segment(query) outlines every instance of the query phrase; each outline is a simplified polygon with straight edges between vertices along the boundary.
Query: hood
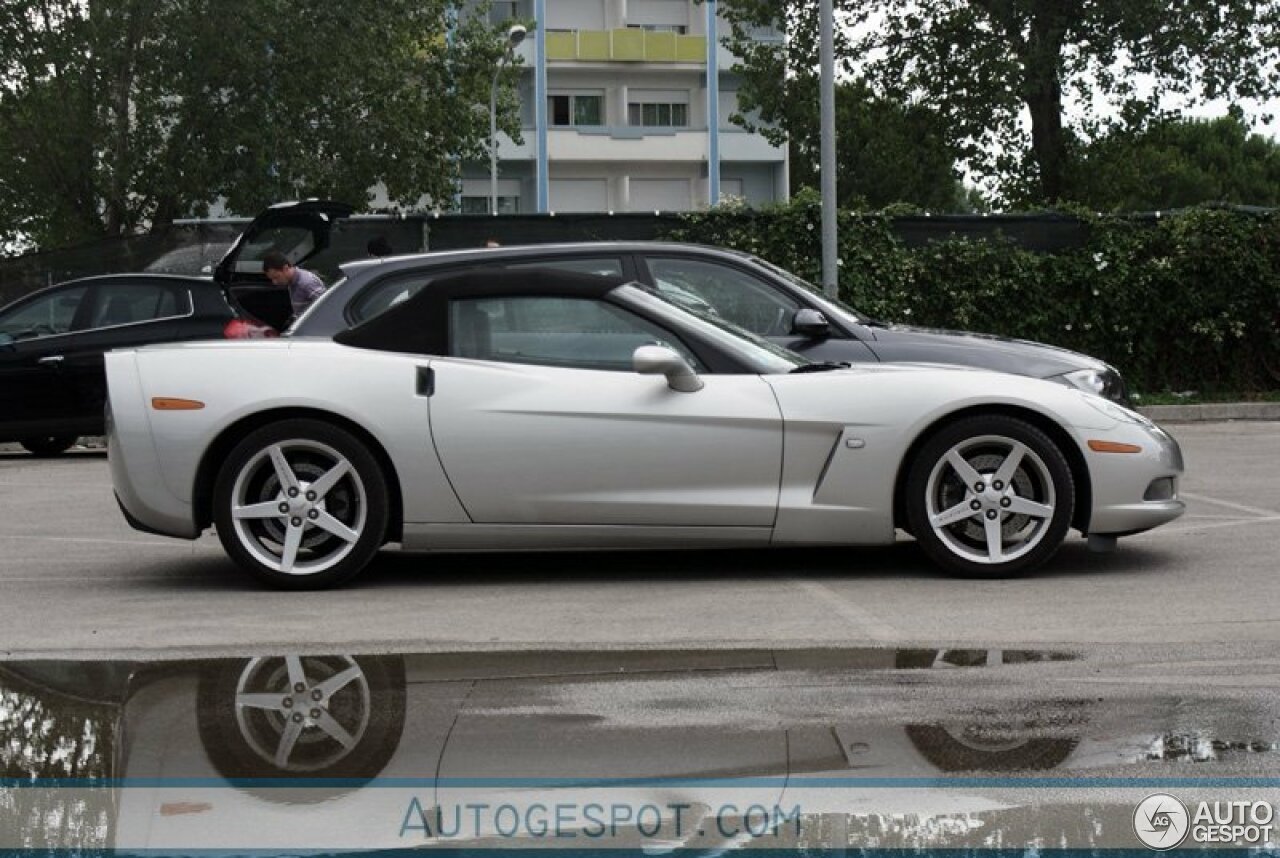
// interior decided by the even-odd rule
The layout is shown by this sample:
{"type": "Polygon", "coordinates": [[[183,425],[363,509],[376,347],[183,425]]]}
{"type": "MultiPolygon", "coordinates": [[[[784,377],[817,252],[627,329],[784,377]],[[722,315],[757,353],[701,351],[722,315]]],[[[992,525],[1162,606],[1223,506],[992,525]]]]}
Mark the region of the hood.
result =
{"type": "Polygon", "coordinates": [[[1041,378],[1046,378],[1081,369],[1108,370],[1108,365],[1097,359],[1066,349],[1035,342],[992,335],[894,324],[888,325],[874,324],[867,327],[874,339],[867,343],[881,360],[896,362],[943,363],[962,363],[968,366],[1041,378]]]}

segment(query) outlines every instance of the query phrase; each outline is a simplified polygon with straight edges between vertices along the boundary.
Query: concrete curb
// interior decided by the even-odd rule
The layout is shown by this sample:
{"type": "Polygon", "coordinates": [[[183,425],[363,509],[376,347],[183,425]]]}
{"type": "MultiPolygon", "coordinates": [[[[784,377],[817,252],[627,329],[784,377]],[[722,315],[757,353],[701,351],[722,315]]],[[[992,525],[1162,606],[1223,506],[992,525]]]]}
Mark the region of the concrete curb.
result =
{"type": "Polygon", "coordinates": [[[1191,422],[1218,422],[1236,420],[1280,421],[1280,402],[1230,402],[1201,404],[1144,406],[1137,409],[1140,413],[1158,422],[1180,423],[1191,422]]]}

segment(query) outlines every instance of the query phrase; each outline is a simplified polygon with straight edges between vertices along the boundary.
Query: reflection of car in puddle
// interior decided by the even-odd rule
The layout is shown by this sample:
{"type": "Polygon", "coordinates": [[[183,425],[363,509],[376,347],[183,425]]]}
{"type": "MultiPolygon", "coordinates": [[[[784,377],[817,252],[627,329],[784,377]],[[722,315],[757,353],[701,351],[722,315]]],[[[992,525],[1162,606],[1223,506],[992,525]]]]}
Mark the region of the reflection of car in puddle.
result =
{"type": "MultiPolygon", "coordinates": [[[[1005,674],[1034,678],[1069,654],[987,650],[845,650],[771,655],[755,662],[733,654],[700,654],[680,665],[679,654],[511,654],[495,657],[417,656],[288,656],[137,666],[123,691],[102,688],[94,694],[120,708],[115,777],[127,779],[115,800],[114,846],[121,849],[222,848],[298,850],[366,849],[426,845],[584,845],[540,837],[524,823],[537,818],[556,826],[555,807],[573,807],[563,832],[579,836],[593,827],[582,807],[656,808],[642,831],[628,818],[616,831],[586,844],[633,848],[657,855],[687,846],[714,852],[762,838],[738,820],[725,822],[725,808],[812,815],[902,814],[971,820],[1025,805],[1028,799],[974,786],[938,789],[944,779],[982,780],[981,773],[1068,776],[1149,758],[1153,735],[1119,737],[1095,726],[1096,702],[1030,700],[1005,674]],[[815,684],[839,688],[850,706],[815,712],[787,702],[815,684]],[[474,806],[510,809],[522,826],[513,838],[499,815],[468,815],[474,806]],[[904,713],[899,703],[933,695],[948,705],[904,713]],[[953,700],[961,690],[989,685],[1009,693],[970,695],[972,706],[953,700]],[[860,701],[890,700],[878,716],[860,701]],[[880,781],[879,788],[858,789],[858,780],[880,781]],[[743,701],[762,707],[759,714],[741,709],[743,701]]],[[[43,668],[45,684],[65,684],[69,678],[43,668]]],[[[103,686],[120,671],[95,672],[95,683],[103,686]]]]}
{"type": "MultiPolygon", "coordinates": [[[[127,789],[121,798],[118,847],[192,846],[269,848],[412,845],[452,839],[506,843],[502,817],[459,815],[464,807],[510,808],[524,821],[541,806],[658,807],[642,833],[629,830],[634,819],[623,819],[612,845],[630,843],[654,854],[689,845],[695,830],[699,849],[725,848],[753,839],[745,826],[720,820],[724,807],[787,813],[795,802],[788,798],[788,777],[837,774],[920,776],[977,770],[1047,769],[1059,765],[1075,746],[1075,738],[1028,736],[1027,724],[1006,720],[930,724],[782,723],[769,730],[754,724],[678,724],[653,723],[621,723],[556,702],[558,692],[616,681],[615,667],[565,674],[550,665],[446,669],[429,656],[285,656],[209,662],[193,672],[168,672],[138,684],[126,705],[127,736],[122,775],[159,787],[127,789]],[[210,777],[210,785],[175,791],[155,779],[210,777]]],[[[862,668],[990,667],[1067,657],[1059,654],[867,651],[854,658],[862,668]]],[[[844,807],[849,796],[820,796],[809,790],[804,801],[815,810],[831,801],[844,807]]],[[[947,796],[944,806],[979,811],[994,805],[947,796]]],[[[679,673],[679,669],[624,677],[642,683],[679,673]]],[[[576,815],[567,827],[591,828],[592,816],[576,815]]]]}

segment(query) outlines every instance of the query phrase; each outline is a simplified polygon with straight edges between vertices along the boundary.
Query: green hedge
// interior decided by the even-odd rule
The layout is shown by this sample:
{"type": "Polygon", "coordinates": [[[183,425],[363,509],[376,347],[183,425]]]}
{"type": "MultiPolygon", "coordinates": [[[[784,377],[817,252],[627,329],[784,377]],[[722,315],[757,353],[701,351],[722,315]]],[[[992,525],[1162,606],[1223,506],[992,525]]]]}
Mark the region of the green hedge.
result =
{"type": "MultiPolygon", "coordinates": [[[[907,248],[892,232],[892,213],[840,213],[840,296],[869,316],[905,323],[995,333],[1060,345],[1102,358],[1123,371],[1132,390],[1252,393],[1280,389],[1280,216],[1207,208],[1181,211],[1151,221],[1080,213],[1087,226],[1084,246],[1053,254],[1033,253],[1003,239],[953,239],[907,248]]],[[[760,210],[729,207],[689,215],[667,238],[732,247],[755,253],[814,282],[820,282],[820,206],[814,194],[803,194],[787,205],[760,210]]]]}

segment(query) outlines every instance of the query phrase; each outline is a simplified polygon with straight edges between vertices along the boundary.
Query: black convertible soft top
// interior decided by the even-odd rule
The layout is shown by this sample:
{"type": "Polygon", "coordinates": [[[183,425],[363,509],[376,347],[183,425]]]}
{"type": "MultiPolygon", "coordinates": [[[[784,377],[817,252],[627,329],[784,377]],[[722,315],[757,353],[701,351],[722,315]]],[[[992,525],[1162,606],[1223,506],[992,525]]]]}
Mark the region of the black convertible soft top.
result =
{"type": "Polygon", "coordinates": [[[449,322],[448,301],[458,297],[481,298],[536,296],[590,298],[599,299],[628,281],[622,278],[548,269],[507,269],[495,267],[477,269],[433,280],[408,299],[367,321],[334,336],[335,342],[357,348],[444,356],[449,353],[449,322]]]}

